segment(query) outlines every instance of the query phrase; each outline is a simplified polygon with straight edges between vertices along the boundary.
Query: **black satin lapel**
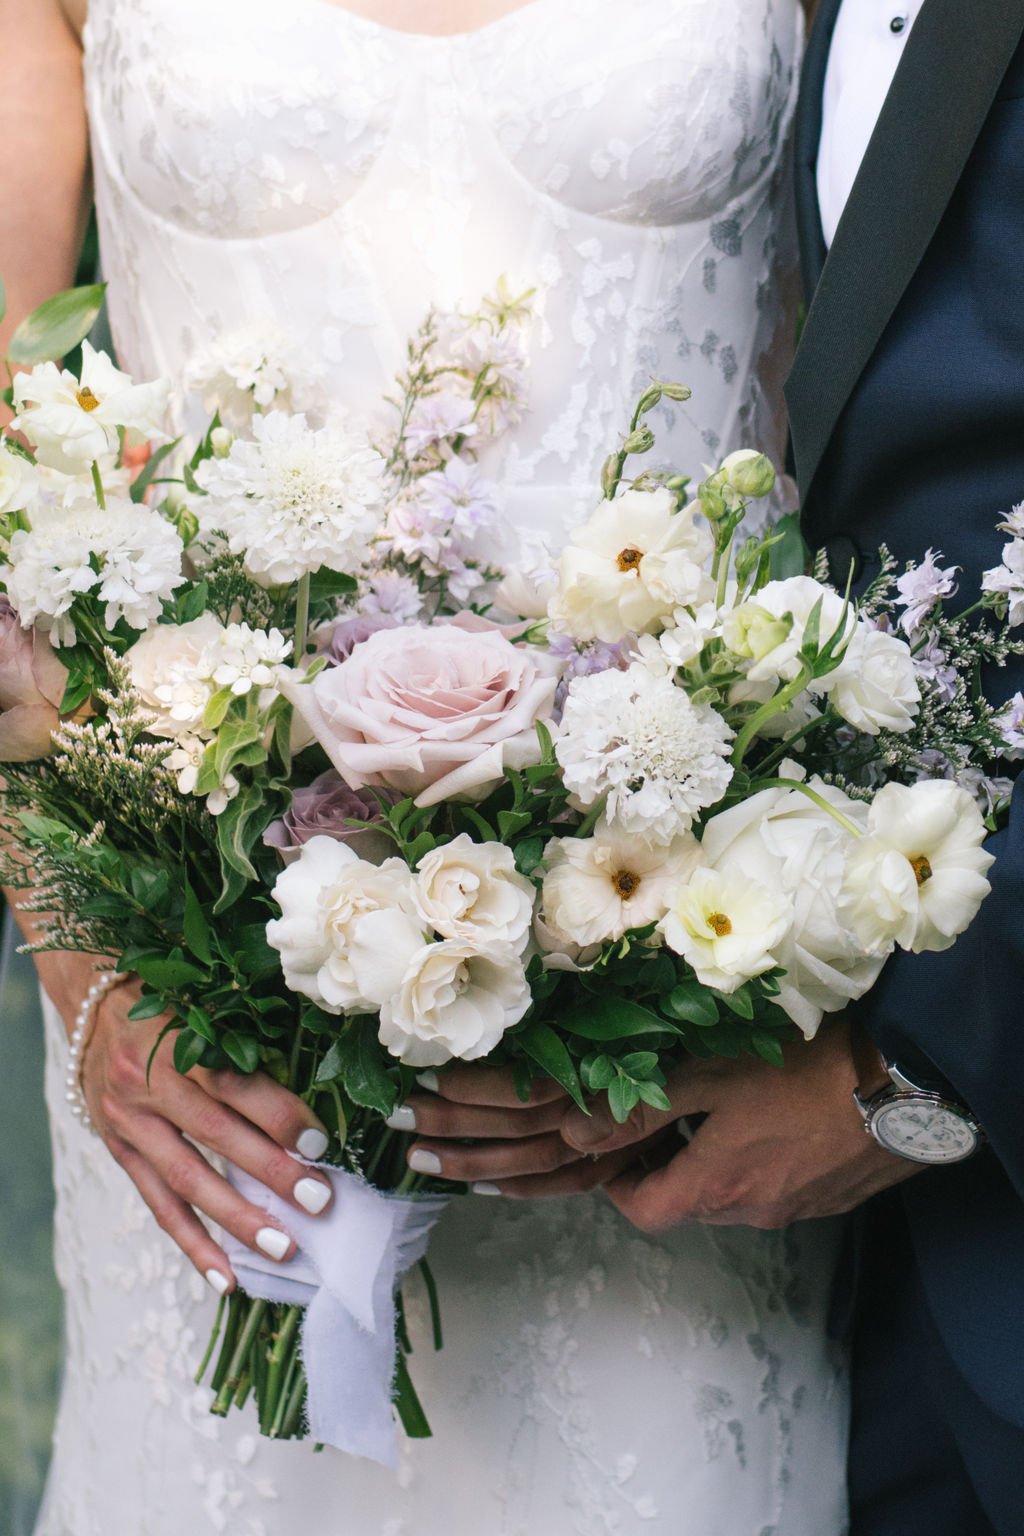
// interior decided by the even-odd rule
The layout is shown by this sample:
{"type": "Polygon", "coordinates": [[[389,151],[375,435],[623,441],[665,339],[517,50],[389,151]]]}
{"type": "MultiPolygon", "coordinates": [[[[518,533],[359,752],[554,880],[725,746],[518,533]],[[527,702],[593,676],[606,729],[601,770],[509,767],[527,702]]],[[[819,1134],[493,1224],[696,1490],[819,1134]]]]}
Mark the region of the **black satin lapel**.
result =
{"type": "Polygon", "coordinates": [[[840,415],[928,247],[950,201],[1024,29],[1024,0],[927,0],[915,25],[821,274],[786,389],[798,479],[805,499],[840,415]]]}
{"type": "Polygon", "coordinates": [[[817,188],[817,164],[822,125],[824,85],[831,43],[842,0],[822,0],[809,37],[802,70],[794,130],[794,166],[796,213],[805,296],[809,302],[819,279],[827,253],[822,227],[817,188]]]}

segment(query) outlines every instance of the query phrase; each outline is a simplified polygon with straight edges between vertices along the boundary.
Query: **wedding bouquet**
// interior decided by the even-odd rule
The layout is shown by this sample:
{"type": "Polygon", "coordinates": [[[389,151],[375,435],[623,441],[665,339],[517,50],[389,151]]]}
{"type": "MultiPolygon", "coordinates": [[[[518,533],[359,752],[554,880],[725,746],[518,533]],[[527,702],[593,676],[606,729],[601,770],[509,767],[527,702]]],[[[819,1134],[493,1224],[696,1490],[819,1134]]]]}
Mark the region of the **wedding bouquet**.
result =
{"type": "MultiPolygon", "coordinates": [[[[333,412],[316,372],[286,337],[225,336],[194,362],[187,383],[217,415],[198,445],[166,438],[169,382],[137,384],[84,342],[78,372],[55,365],[91,327],[103,290],[78,290],[46,304],[15,333],[10,401],[19,437],[0,439],[0,726],[7,883],[34,889],[24,905],[46,916],[40,947],[89,951],[142,982],[134,1019],[160,1019],[181,1073],[198,1065],[267,1072],[307,1101],[333,1133],[326,1166],[338,1196],[326,1224],[304,1223],[299,1257],[280,1267],[229,1244],[240,1287],[221,1306],[209,1352],[215,1413],[254,1397],[264,1434],[314,1437],[387,1462],[393,1456],[392,1401],[408,1434],[430,1433],[409,1374],[400,1279],[419,1262],[441,1334],[426,1239],[452,1187],[408,1172],[404,1138],[385,1124],[421,1073],[466,1060],[512,1067],[525,1099],[535,1077],[553,1078],[580,1107],[602,1094],[621,1121],[642,1101],[667,1110],[666,1075],[688,1055],[755,1053],[771,1062],[873,984],[892,949],[942,950],[971,923],[988,889],[985,839],[1009,793],[994,766],[1024,753],[1024,698],[995,712],[980,694],[978,670],[1022,648],[1010,631],[1024,620],[1024,512],[1010,513],[1005,557],[966,616],[947,613],[957,576],[934,553],[900,574],[888,557],[860,605],[812,574],[792,516],[761,536],[742,537],[748,504],[772,493],[776,474],[759,452],[736,451],[694,484],[674,467],[649,468],[659,416],[689,398],[684,386],[651,382],[604,468],[594,510],[557,557],[516,564],[500,523],[501,489],[481,473],[480,452],[522,416],[532,301],[504,284],[473,313],[432,313],[412,342],[396,396],[367,427],[333,412]]],[[[268,1197],[235,1169],[236,1184],[258,1202],[268,1197]]]]}

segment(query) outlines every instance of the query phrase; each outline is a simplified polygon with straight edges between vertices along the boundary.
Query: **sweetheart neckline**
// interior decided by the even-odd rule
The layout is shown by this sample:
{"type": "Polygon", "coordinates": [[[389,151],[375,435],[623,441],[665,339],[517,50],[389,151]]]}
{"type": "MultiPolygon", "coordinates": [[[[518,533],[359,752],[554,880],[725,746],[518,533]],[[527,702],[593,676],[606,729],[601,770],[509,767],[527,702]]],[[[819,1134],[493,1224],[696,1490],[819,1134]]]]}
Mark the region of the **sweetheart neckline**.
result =
{"type": "Polygon", "coordinates": [[[478,26],[449,33],[433,33],[402,29],[361,14],[336,0],[297,0],[309,9],[335,12],[355,24],[392,38],[430,44],[458,44],[495,32],[529,12],[540,11],[549,0],[525,0],[510,10],[478,26]]]}

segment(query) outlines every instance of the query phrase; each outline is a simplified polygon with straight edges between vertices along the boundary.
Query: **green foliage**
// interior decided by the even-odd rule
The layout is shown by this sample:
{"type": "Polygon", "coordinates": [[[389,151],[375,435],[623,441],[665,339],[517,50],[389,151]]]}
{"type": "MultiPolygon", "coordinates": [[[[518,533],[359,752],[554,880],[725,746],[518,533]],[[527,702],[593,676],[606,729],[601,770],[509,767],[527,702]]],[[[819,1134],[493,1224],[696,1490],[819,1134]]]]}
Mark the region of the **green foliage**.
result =
{"type": "Polygon", "coordinates": [[[103,306],[106,284],[92,284],[69,290],[45,301],[19,324],[10,341],[8,355],[12,363],[28,366],[61,359],[74,348],[89,334],[103,306]]]}
{"type": "Polygon", "coordinates": [[[394,1075],[384,1064],[384,1053],[378,1038],[378,1026],[375,1017],[360,1016],[338,1024],[340,1032],[332,1043],[316,1074],[317,1085],[339,1082],[353,1103],[376,1111],[385,1117],[391,1113],[397,1100],[397,1086],[394,1075]]]}

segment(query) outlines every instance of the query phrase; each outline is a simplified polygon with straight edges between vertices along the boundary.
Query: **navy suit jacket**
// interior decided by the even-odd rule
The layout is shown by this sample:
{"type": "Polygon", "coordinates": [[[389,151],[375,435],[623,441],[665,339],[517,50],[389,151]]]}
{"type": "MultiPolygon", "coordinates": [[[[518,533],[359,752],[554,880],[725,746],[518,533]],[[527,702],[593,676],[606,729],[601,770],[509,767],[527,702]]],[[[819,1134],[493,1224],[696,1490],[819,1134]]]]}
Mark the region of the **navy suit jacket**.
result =
{"type": "MultiPolygon", "coordinates": [[[[997,564],[1005,537],[994,530],[998,514],[1024,500],[1024,0],[925,0],[830,251],[824,251],[815,182],[825,65],[840,0],[824,0],[809,46],[798,113],[796,153],[798,213],[810,308],[787,390],[805,533],[812,548],[828,548],[836,576],[844,582],[851,559],[863,580],[882,541],[901,562],[934,547],[961,568],[964,600],[973,602],[980,571],[997,564]]],[[[993,889],[972,929],[947,954],[894,957],[860,1009],[861,1019],[886,1055],[923,1076],[946,1081],[975,1112],[988,1132],[989,1148],[967,1163],[918,1175],[900,1189],[925,1294],[946,1346],[969,1384],[999,1415],[1024,1428],[1024,775],[1016,783],[1009,828],[991,840],[993,889]]],[[[990,695],[999,702],[1024,686],[1024,665],[1017,663],[989,680],[990,695]]]]}

